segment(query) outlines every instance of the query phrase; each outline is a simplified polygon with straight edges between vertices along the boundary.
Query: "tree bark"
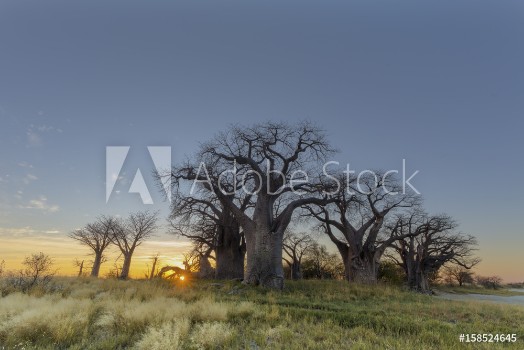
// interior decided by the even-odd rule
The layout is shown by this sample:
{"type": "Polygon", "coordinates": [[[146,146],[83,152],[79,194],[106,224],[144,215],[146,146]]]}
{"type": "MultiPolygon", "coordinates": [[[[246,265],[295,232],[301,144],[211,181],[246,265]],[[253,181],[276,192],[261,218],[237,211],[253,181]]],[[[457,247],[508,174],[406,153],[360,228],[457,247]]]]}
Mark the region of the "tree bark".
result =
{"type": "Polygon", "coordinates": [[[94,277],[98,277],[102,260],[102,253],[100,253],[96,252],[91,272],[91,276],[94,277]]]}
{"type": "MultiPolygon", "coordinates": [[[[211,279],[215,276],[215,271],[212,267],[209,260],[209,256],[203,255],[202,254],[199,258],[199,270],[197,274],[200,278],[207,279],[211,279]]],[[[191,273],[191,272],[186,269],[187,273],[191,273]]]]}
{"type": "Polygon", "coordinates": [[[220,227],[217,237],[217,245],[215,250],[216,258],[216,279],[242,279],[244,275],[244,261],[246,250],[246,244],[239,230],[238,225],[234,226],[224,226],[220,227]]]}
{"type": "Polygon", "coordinates": [[[351,282],[354,282],[366,284],[377,284],[378,269],[379,265],[374,256],[374,254],[363,252],[357,257],[354,257],[350,260],[349,265],[350,269],[349,278],[351,282]]]}
{"type": "Polygon", "coordinates": [[[407,281],[409,288],[413,288],[416,287],[416,281],[414,265],[415,263],[414,239],[414,237],[410,237],[408,251],[407,249],[406,256],[406,269],[407,281]]]}
{"type": "Polygon", "coordinates": [[[270,232],[269,230],[257,229],[255,232],[256,239],[254,253],[254,264],[247,275],[246,282],[252,284],[280,290],[283,290],[284,280],[284,273],[282,263],[282,248],[283,232],[270,232]]]}
{"type": "Polygon", "coordinates": [[[124,255],[124,260],[121,272],[119,278],[122,279],[127,279],[129,276],[130,266],[131,264],[132,252],[129,253],[124,255]]]}
{"type": "Polygon", "coordinates": [[[244,235],[246,243],[246,264],[244,272],[244,283],[255,284],[250,281],[250,277],[255,274],[254,268],[255,268],[256,261],[255,257],[256,237],[254,233],[248,230],[244,230],[244,235]]]}
{"type": "Polygon", "coordinates": [[[82,260],[79,266],[78,278],[79,277],[83,276],[82,275],[83,271],[84,260],[82,260]]]}
{"type": "Polygon", "coordinates": [[[423,293],[428,293],[431,291],[427,275],[425,274],[423,270],[417,270],[416,277],[416,290],[423,293]]]}
{"type": "Polygon", "coordinates": [[[300,263],[297,261],[293,261],[293,262],[290,267],[291,271],[291,277],[293,280],[297,280],[302,279],[302,272],[300,263]]]}
{"type": "Polygon", "coordinates": [[[336,245],[342,259],[342,261],[344,265],[344,279],[348,281],[352,280],[351,279],[351,263],[348,246],[337,240],[338,241],[333,241],[336,245]]]}
{"type": "Polygon", "coordinates": [[[155,275],[156,265],[158,260],[158,256],[159,255],[155,256],[153,260],[153,264],[151,270],[149,278],[151,281],[154,277],[155,275]]]}

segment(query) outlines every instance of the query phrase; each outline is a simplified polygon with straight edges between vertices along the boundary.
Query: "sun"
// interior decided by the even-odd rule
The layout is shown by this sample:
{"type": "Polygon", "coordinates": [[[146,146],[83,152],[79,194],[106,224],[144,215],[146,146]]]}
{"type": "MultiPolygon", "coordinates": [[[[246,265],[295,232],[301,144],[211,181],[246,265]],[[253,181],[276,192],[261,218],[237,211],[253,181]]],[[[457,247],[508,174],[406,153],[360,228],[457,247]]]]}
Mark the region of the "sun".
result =
{"type": "Polygon", "coordinates": [[[183,275],[178,278],[182,281],[185,279],[185,275],[184,277],[183,275]]]}

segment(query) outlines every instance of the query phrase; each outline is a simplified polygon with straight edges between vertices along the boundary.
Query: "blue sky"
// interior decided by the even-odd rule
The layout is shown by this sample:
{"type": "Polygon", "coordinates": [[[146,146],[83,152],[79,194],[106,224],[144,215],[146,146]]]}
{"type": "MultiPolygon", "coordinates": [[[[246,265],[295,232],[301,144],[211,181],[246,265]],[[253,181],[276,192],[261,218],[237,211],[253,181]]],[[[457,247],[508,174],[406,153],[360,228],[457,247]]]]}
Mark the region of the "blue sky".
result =
{"type": "MultiPolygon", "coordinates": [[[[524,280],[522,270],[514,268],[524,264],[520,251],[524,242],[521,220],[524,192],[521,181],[523,172],[524,50],[524,4],[520,1],[387,1],[190,1],[180,2],[158,1],[2,1],[0,11],[0,242],[30,234],[45,240],[46,234],[57,239],[101,213],[115,214],[143,208],[136,194],[124,194],[137,167],[152,168],[146,146],[173,146],[173,162],[180,161],[203,141],[231,124],[248,124],[269,119],[293,122],[307,118],[322,124],[340,153],[335,159],[356,169],[400,167],[405,157],[409,170],[420,170],[413,183],[423,193],[428,211],[450,213],[460,222],[463,231],[476,235],[481,243],[482,272],[500,274],[507,279],[524,280]],[[131,151],[123,170],[125,179],[116,185],[122,192],[105,202],[105,146],[131,145],[131,151]]],[[[167,205],[153,187],[154,208],[167,212],[167,205]]],[[[1,247],[0,253],[15,258],[23,252],[1,247]]]]}

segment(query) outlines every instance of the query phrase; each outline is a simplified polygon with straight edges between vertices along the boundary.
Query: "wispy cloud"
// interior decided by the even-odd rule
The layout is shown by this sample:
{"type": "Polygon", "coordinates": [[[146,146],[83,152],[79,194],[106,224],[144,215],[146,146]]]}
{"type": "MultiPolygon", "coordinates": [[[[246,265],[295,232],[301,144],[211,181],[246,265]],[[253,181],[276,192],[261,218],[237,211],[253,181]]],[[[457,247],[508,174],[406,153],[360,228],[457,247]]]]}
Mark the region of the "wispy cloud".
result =
{"type": "Polygon", "coordinates": [[[38,125],[31,124],[28,129],[26,133],[27,137],[27,147],[39,147],[43,145],[43,141],[42,134],[47,133],[55,132],[56,133],[63,133],[63,130],[54,126],[44,125],[36,126],[38,125]]]}
{"type": "Polygon", "coordinates": [[[19,206],[20,208],[25,209],[35,209],[51,213],[58,212],[61,208],[57,205],[52,205],[47,202],[47,198],[45,196],[41,196],[37,199],[34,199],[30,200],[28,204],[19,206]]]}
{"type": "Polygon", "coordinates": [[[27,174],[23,179],[22,181],[27,185],[28,184],[32,181],[34,181],[38,179],[38,177],[32,174],[27,174]]]}
{"type": "Polygon", "coordinates": [[[39,134],[37,134],[34,130],[30,129],[29,129],[26,134],[27,136],[27,146],[30,147],[40,147],[42,144],[42,139],[39,134]]]}
{"type": "Polygon", "coordinates": [[[56,235],[62,233],[62,231],[53,228],[48,230],[41,229],[37,229],[31,226],[26,226],[22,227],[0,227],[0,236],[19,237],[41,236],[44,235],[56,235]]]}
{"type": "Polygon", "coordinates": [[[55,126],[42,125],[35,128],[41,132],[50,132],[55,131],[59,133],[62,133],[63,131],[62,129],[54,127],[55,126]]]}
{"type": "Polygon", "coordinates": [[[61,232],[62,231],[56,230],[48,230],[43,232],[46,234],[57,234],[61,232]]]}
{"type": "Polygon", "coordinates": [[[32,170],[33,166],[34,165],[32,165],[27,162],[23,161],[24,162],[20,162],[19,161],[18,166],[25,168],[31,168],[32,170]]]}
{"type": "Polygon", "coordinates": [[[9,236],[16,237],[29,236],[39,232],[30,226],[26,226],[24,227],[13,228],[5,227],[0,227],[0,235],[3,236],[9,236]]]}

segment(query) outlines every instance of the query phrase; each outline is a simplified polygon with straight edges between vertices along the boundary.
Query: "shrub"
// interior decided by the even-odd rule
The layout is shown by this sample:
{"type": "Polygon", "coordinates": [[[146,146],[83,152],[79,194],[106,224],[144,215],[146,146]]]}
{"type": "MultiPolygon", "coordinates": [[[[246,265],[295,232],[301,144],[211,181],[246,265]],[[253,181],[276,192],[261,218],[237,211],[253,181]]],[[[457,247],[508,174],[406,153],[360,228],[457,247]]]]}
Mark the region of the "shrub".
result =
{"type": "Polygon", "coordinates": [[[390,284],[397,285],[402,285],[405,281],[405,273],[402,268],[395,263],[391,261],[386,260],[381,262],[379,267],[378,274],[378,279],[383,282],[390,284]]]}
{"type": "Polygon", "coordinates": [[[15,273],[11,273],[1,281],[0,287],[1,295],[6,295],[14,291],[28,292],[37,287],[41,290],[42,294],[51,291],[48,289],[60,289],[60,286],[51,286],[50,283],[56,271],[52,270],[53,260],[47,255],[42,252],[26,257],[22,263],[25,268],[15,273]]]}
{"type": "Polygon", "coordinates": [[[135,347],[136,349],[153,350],[174,349],[175,350],[184,348],[183,343],[183,339],[187,336],[190,326],[189,319],[185,318],[169,322],[164,323],[159,326],[150,326],[146,331],[142,337],[137,343],[135,347]]]}
{"type": "Polygon", "coordinates": [[[498,276],[486,276],[488,277],[482,276],[478,276],[477,279],[477,284],[478,284],[486,288],[494,289],[498,289],[502,287],[502,278],[498,276]]]}
{"type": "Polygon", "coordinates": [[[229,325],[225,323],[219,322],[214,322],[210,323],[206,322],[197,326],[191,337],[191,341],[199,345],[203,348],[206,349],[216,348],[222,346],[226,346],[228,342],[232,340],[234,333],[229,325]]]}

